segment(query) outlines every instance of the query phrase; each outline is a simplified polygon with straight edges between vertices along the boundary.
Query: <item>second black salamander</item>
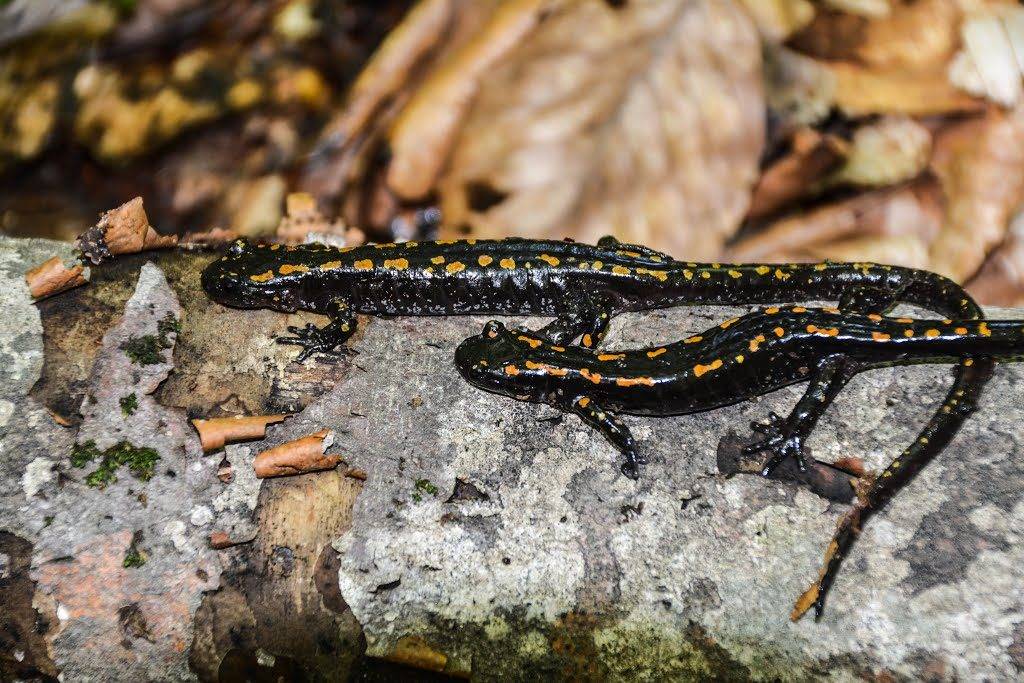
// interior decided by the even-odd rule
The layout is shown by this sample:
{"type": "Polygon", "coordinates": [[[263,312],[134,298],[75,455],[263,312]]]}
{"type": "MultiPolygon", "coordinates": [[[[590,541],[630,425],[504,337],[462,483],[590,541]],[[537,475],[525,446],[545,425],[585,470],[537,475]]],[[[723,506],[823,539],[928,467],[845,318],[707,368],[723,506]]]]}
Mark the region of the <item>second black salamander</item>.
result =
{"type": "MultiPolygon", "coordinates": [[[[749,399],[795,383],[809,381],[809,388],[786,420],[775,417],[764,441],[752,450],[775,449],[774,464],[779,461],[778,445],[785,444],[785,453],[802,459],[801,446],[828,404],[854,374],[870,368],[913,363],[957,362],[974,353],[1006,360],[1024,360],[1024,321],[924,320],[841,313],[835,308],[809,309],[798,307],[773,307],[725,322],[703,333],[669,345],[632,350],[603,351],[553,344],[528,331],[506,329],[500,322],[489,322],[480,335],[465,340],[456,350],[456,365],[465,378],[477,387],[521,400],[547,403],[574,414],[599,431],[631,462],[639,460],[633,437],[616,413],[662,416],[703,411],[749,399]]],[[[858,492],[858,501],[840,523],[819,580],[799,599],[792,616],[796,619],[813,606],[820,616],[826,594],[845,555],[868,515],[877,510],[955,435],[959,423],[927,430],[873,481],[858,492]]],[[[967,415],[974,403],[965,403],[966,393],[958,389],[942,408],[943,414],[967,415]]]]}

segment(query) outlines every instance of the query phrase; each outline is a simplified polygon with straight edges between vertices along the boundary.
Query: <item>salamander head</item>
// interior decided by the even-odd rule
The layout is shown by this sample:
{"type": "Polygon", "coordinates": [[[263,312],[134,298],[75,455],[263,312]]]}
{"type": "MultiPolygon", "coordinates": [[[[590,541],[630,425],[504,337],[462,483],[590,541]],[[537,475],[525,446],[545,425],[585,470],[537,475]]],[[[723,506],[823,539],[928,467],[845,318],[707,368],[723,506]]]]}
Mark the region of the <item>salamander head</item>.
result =
{"type": "Polygon", "coordinates": [[[545,392],[545,384],[524,367],[532,349],[530,345],[519,340],[521,332],[508,330],[501,322],[489,321],[480,334],[466,339],[456,348],[455,363],[460,372],[468,382],[481,389],[525,400],[540,400],[545,392]]]}
{"type": "Polygon", "coordinates": [[[307,307],[302,299],[303,287],[296,276],[282,275],[281,267],[284,262],[281,252],[285,249],[279,245],[259,244],[239,239],[232,243],[223,256],[210,264],[203,272],[201,278],[202,287],[211,299],[225,305],[238,308],[270,308],[276,310],[290,312],[307,307]]]}

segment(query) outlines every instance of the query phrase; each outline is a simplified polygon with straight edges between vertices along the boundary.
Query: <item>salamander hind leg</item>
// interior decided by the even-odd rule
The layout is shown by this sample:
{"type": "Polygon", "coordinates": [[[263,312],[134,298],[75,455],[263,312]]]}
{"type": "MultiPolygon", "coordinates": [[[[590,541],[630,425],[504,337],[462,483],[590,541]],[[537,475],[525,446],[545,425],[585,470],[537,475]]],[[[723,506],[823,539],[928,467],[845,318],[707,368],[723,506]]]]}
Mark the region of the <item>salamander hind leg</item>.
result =
{"type": "Polygon", "coordinates": [[[582,346],[589,348],[597,347],[607,332],[610,321],[615,311],[611,297],[587,293],[580,293],[571,297],[564,313],[535,333],[556,344],[563,345],[568,344],[580,337],[582,346]]]}
{"type": "Polygon", "coordinates": [[[772,412],[767,424],[752,423],[752,427],[763,434],[764,438],[744,448],[745,455],[766,451],[770,454],[762,469],[762,476],[768,476],[780,464],[789,457],[795,457],[802,472],[807,466],[803,451],[804,443],[813,430],[821,416],[849,380],[859,369],[844,356],[837,354],[824,357],[815,369],[807,389],[787,418],[783,418],[772,412]]]}
{"type": "Polygon", "coordinates": [[[625,460],[620,469],[624,475],[634,480],[639,479],[639,466],[646,463],[645,459],[638,454],[635,442],[629,428],[615,416],[594,403],[589,397],[581,396],[576,399],[568,406],[568,410],[576,414],[586,423],[598,431],[618,450],[625,456],[625,460]]]}
{"type": "Polygon", "coordinates": [[[341,353],[339,347],[343,344],[353,335],[357,328],[357,319],[346,302],[333,302],[329,310],[332,320],[322,328],[310,323],[302,328],[290,325],[287,329],[292,336],[281,336],[276,339],[278,344],[294,345],[302,347],[302,351],[295,360],[302,363],[314,353],[335,354],[341,353]]]}

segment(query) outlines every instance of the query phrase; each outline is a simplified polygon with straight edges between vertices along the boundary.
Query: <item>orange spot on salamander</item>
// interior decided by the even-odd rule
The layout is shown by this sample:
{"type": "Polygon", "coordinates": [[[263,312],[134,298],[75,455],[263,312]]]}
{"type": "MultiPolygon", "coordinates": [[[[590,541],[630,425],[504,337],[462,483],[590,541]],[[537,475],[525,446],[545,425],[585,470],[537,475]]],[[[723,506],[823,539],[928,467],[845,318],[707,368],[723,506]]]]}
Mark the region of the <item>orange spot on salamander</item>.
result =
{"type": "Polygon", "coordinates": [[[338,268],[342,265],[341,261],[331,261],[323,263],[320,267],[321,270],[329,270],[338,268]]]}
{"type": "Polygon", "coordinates": [[[653,386],[654,382],[653,378],[647,377],[640,377],[636,378],[620,378],[616,379],[616,383],[618,386],[627,387],[643,385],[644,386],[653,386]]]}
{"type": "Polygon", "coordinates": [[[438,265],[443,264],[445,261],[445,257],[440,255],[432,258],[431,259],[431,263],[438,265]]]}
{"type": "Polygon", "coordinates": [[[462,263],[457,261],[451,263],[446,266],[446,271],[453,274],[461,271],[465,269],[465,265],[462,263]]]}
{"type": "Polygon", "coordinates": [[[796,306],[791,309],[793,313],[804,313],[808,310],[804,307],[800,306],[796,306]]]}
{"type": "Polygon", "coordinates": [[[647,352],[647,356],[652,359],[657,357],[667,352],[666,348],[663,347],[656,350],[647,352]]]}
{"type": "Polygon", "coordinates": [[[908,338],[913,337],[914,333],[913,329],[907,329],[905,330],[904,331],[904,336],[908,338]]]}
{"type": "Polygon", "coordinates": [[[722,359],[717,359],[708,365],[703,365],[699,364],[694,367],[694,373],[696,377],[700,377],[708,372],[721,368],[723,364],[722,359]]]}
{"type": "Polygon", "coordinates": [[[562,346],[556,346],[554,345],[550,347],[552,351],[558,352],[561,353],[566,351],[566,348],[562,346]]]}
{"type": "Polygon", "coordinates": [[[250,280],[257,282],[266,282],[274,278],[274,274],[272,270],[269,270],[264,273],[258,275],[254,275],[250,276],[250,280]]]}
{"type": "Polygon", "coordinates": [[[689,344],[698,343],[702,341],[704,337],[697,335],[688,338],[684,340],[684,344],[689,344]]]}
{"type": "Polygon", "coordinates": [[[871,320],[877,322],[882,320],[882,316],[881,316],[877,314],[869,314],[867,317],[871,320]]]}
{"type": "Polygon", "coordinates": [[[953,331],[958,335],[964,335],[968,334],[968,329],[964,327],[958,327],[953,331]]]}
{"type": "Polygon", "coordinates": [[[790,274],[786,273],[780,269],[775,269],[775,278],[784,281],[790,278],[791,276],[790,274]]]}
{"type": "Polygon", "coordinates": [[[621,353],[616,354],[601,354],[597,356],[598,360],[603,361],[610,361],[619,360],[625,357],[625,354],[621,353]]]}
{"type": "Polygon", "coordinates": [[[515,261],[511,258],[504,258],[498,263],[502,268],[507,270],[510,269],[514,269],[516,266],[515,261]]]}
{"type": "Polygon", "coordinates": [[[896,322],[907,324],[908,323],[913,323],[914,321],[913,319],[909,318],[898,318],[897,317],[896,322]]]}
{"type": "Polygon", "coordinates": [[[527,360],[524,365],[529,369],[534,370],[541,370],[542,372],[556,376],[564,376],[568,374],[568,370],[543,363],[539,363],[527,360]]]}
{"type": "Polygon", "coordinates": [[[290,274],[294,272],[307,272],[311,269],[304,265],[283,264],[279,269],[280,274],[285,275],[290,274]]]}
{"type": "Polygon", "coordinates": [[[770,268],[765,265],[761,265],[756,268],[755,271],[758,275],[765,275],[770,272],[770,268]]]}
{"type": "Polygon", "coordinates": [[[983,336],[987,337],[991,336],[991,331],[987,325],[987,323],[982,322],[978,327],[978,333],[983,336]]]}
{"type": "Polygon", "coordinates": [[[728,275],[736,279],[737,279],[743,276],[742,275],[739,271],[732,269],[728,270],[728,275]]]}
{"type": "Polygon", "coordinates": [[[586,397],[581,397],[577,402],[578,405],[585,408],[589,405],[591,401],[590,398],[586,397]]]}
{"type": "Polygon", "coordinates": [[[507,365],[504,367],[504,371],[507,375],[514,376],[519,375],[520,373],[519,369],[514,365],[507,365]]]}
{"type": "Polygon", "coordinates": [[[358,270],[369,270],[373,268],[373,263],[369,258],[364,260],[357,261],[352,265],[358,270]]]}
{"type": "Polygon", "coordinates": [[[763,335],[759,334],[753,339],[749,343],[749,351],[752,353],[758,351],[760,343],[764,343],[767,339],[763,335]]]}
{"type": "Polygon", "coordinates": [[[481,255],[478,259],[478,264],[483,267],[487,266],[493,262],[493,258],[488,255],[481,255]]]}
{"type": "Polygon", "coordinates": [[[720,329],[726,329],[735,323],[740,319],[738,318],[734,318],[727,320],[720,324],[720,329]]]}
{"type": "Polygon", "coordinates": [[[818,334],[826,336],[838,336],[839,332],[838,328],[819,328],[814,325],[808,325],[806,329],[808,333],[814,334],[818,334]]]}
{"type": "Polygon", "coordinates": [[[780,338],[784,336],[785,332],[785,330],[781,327],[776,327],[773,331],[776,336],[780,338]]]}
{"type": "Polygon", "coordinates": [[[403,270],[408,268],[409,263],[407,259],[403,258],[396,259],[389,259],[384,261],[384,267],[389,268],[393,268],[399,270],[403,270]]]}
{"type": "Polygon", "coordinates": [[[590,348],[593,344],[593,340],[591,334],[584,334],[582,338],[582,342],[584,347],[590,348]]]}
{"type": "Polygon", "coordinates": [[[925,331],[925,336],[931,338],[939,337],[941,333],[938,329],[929,329],[925,331]]]}
{"type": "Polygon", "coordinates": [[[881,333],[876,331],[872,332],[872,336],[873,340],[878,341],[886,341],[891,339],[891,335],[885,333],[881,333]]]}
{"type": "Polygon", "coordinates": [[[554,267],[559,265],[560,261],[558,258],[545,254],[541,254],[538,258],[543,261],[547,262],[550,266],[554,267]]]}
{"type": "Polygon", "coordinates": [[[579,371],[581,376],[582,376],[595,384],[599,384],[601,382],[602,376],[600,373],[593,372],[586,368],[584,368],[579,371]]]}
{"type": "Polygon", "coordinates": [[[539,340],[527,336],[521,335],[517,337],[518,340],[523,341],[531,346],[531,348],[535,349],[541,346],[542,342],[539,340]]]}
{"type": "Polygon", "coordinates": [[[620,265],[615,265],[612,269],[613,273],[621,275],[627,275],[631,272],[629,268],[624,267],[620,265]]]}
{"type": "Polygon", "coordinates": [[[779,313],[780,309],[777,307],[772,306],[774,307],[768,307],[763,311],[767,314],[775,314],[779,313]]]}

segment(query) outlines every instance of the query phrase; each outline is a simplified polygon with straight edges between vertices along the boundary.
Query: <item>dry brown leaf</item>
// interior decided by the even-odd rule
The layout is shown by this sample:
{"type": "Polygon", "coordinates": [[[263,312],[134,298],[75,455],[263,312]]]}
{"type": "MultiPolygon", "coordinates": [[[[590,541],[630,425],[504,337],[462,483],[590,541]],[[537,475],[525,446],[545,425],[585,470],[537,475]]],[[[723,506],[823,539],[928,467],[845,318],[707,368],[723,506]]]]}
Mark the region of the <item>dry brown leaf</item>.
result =
{"type": "Polygon", "coordinates": [[[430,189],[436,176],[446,225],[468,229],[478,236],[572,237],[589,242],[607,233],[692,258],[712,258],[736,227],[748,201],[764,134],[759,42],[750,21],[734,3],[717,0],[670,0],[614,6],[598,0],[563,3],[538,20],[545,3],[510,2],[502,5],[476,39],[426,81],[402,115],[391,136],[392,159],[388,184],[401,198],[414,199],[430,189]]]}
{"type": "Polygon", "coordinates": [[[267,425],[278,423],[284,420],[288,416],[283,414],[264,416],[241,416],[207,419],[193,419],[192,423],[199,434],[202,447],[204,452],[209,452],[222,448],[225,444],[264,438],[267,425]]]}
{"type": "Polygon", "coordinates": [[[810,195],[826,176],[841,166],[847,154],[848,146],[842,139],[832,135],[819,133],[811,129],[801,129],[794,135],[791,152],[765,170],[754,189],[747,218],[754,219],[769,215],[800,198],[810,195]]]}
{"type": "Polygon", "coordinates": [[[741,0],[753,19],[761,35],[768,41],[779,43],[787,39],[795,32],[805,27],[814,19],[815,13],[814,5],[808,0],[741,0]]]}
{"type": "Polygon", "coordinates": [[[869,4],[863,0],[857,0],[857,7],[847,0],[840,11],[820,11],[810,25],[793,38],[792,45],[808,55],[827,60],[854,62],[878,71],[911,71],[935,69],[939,71],[953,53],[959,41],[960,11],[956,0],[921,0],[889,3],[884,0],[874,0],[869,4]]]}
{"type": "Polygon", "coordinates": [[[287,244],[296,244],[304,242],[311,236],[326,236],[339,238],[345,247],[361,244],[363,240],[361,231],[347,228],[341,219],[331,221],[320,211],[313,195],[303,192],[287,194],[285,214],[278,225],[276,232],[278,239],[287,244]]]}
{"type": "Polygon", "coordinates": [[[128,202],[103,214],[98,223],[81,235],[78,239],[78,246],[85,257],[96,265],[116,255],[136,253],[146,250],[171,247],[177,244],[179,238],[175,235],[161,235],[148,222],[141,197],[136,197],[128,202]]]}
{"type": "Polygon", "coordinates": [[[879,187],[892,185],[912,179],[926,169],[931,156],[932,142],[931,133],[923,125],[906,116],[886,116],[876,121],[860,127],[854,133],[849,155],[844,164],[825,181],[825,185],[842,185],[847,184],[868,187],[879,187]]]}
{"type": "MultiPolygon", "coordinates": [[[[866,238],[865,246],[878,239],[894,240],[905,239],[905,245],[912,245],[916,239],[927,246],[940,230],[943,219],[941,191],[933,179],[923,178],[905,186],[866,192],[850,198],[778,220],[763,230],[748,236],[731,247],[725,258],[740,261],[801,261],[828,258],[843,260],[866,261],[868,257],[840,258],[839,253],[852,257],[851,245],[856,245],[858,239],[866,238]]],[[[913,249],[906,257],[918,260],[919,249],[913,249]]],[[[896,264],[905,259],[898,257],[896,264]]]]}
{"type": "Polygon", "coordinates": [[[329,430],[322,431],[291,441],[258,454],[252,463],[258,478],[286,476],[336,468],[342,460],[340,456],[324,453],[325,449],[331,445],[333,439],[329,430]]]}
{"type": "Polygon", "coordinates": [[[801,127],[814,125],[826,119],[832,110],[835,102],[835,78],[827,66],[820,62],[783,47],[767,46],[765,50],[765,96],[778,133],[774,136],[784,139],[795,130],[801,127]]]}
{"type": "Polygon", "coordinates": [[[991,253],[977,274],[967,285],[967,291],[979,301],[988,305],[1014,307],[1024,306],[1024,212],[1016,217],[1006,240],[991,253]]]}
{"type": "Polygon", "coordinates": [[[927,269],[929,265],[929,244],[919,236],[912,234],[894,235],[868,236],[835,242],[817,247],[808,247],[807,252],[812,261],[830,260],[834,261],[887,263],[906,267],[927,269]]]}
{"type": "Polygon", "coordinates": [[[851,63],[833,63],[828,66],[836,80],[836,103],[846,115],[853,117],[884,113],[924,116],[979,111],[984,108],[984,103],[967,95],[950,83],[945,70],[909,71],[879,71],[851,63]]]}
{"type": "Polygon", "coordinates": [[[950,67],[950,78],[952,82],[974,96],[987,98],[1006,107],[1011,107],[1020,102],[1024,89],[1021,78],[1024,73],[1024,8],[1016,3],[993,3],[964,21],[961,29],[963,48],[955,57],[950,67]]]}
{"type": "Polygon", "coordinates": [[[1008,112],[992,110],[986,116],[952,125],[936,136],[932,168],[941,181],[946,198],[947,210],[943,228],[931,246],[931,268],[961,283],[975,273],[991,249],[1002,242],[1007,232],[1010,219],[1024,200],[1024,104],[1008,112]]]}
{"type": "Polygon", "coordinates": [[[52,296],[87,283],[85,268],[80,262],[76,262],[69,268],[60,257],[55,256],[26,272],[25,279],[32,297],[37,300],[52,296]]]}

